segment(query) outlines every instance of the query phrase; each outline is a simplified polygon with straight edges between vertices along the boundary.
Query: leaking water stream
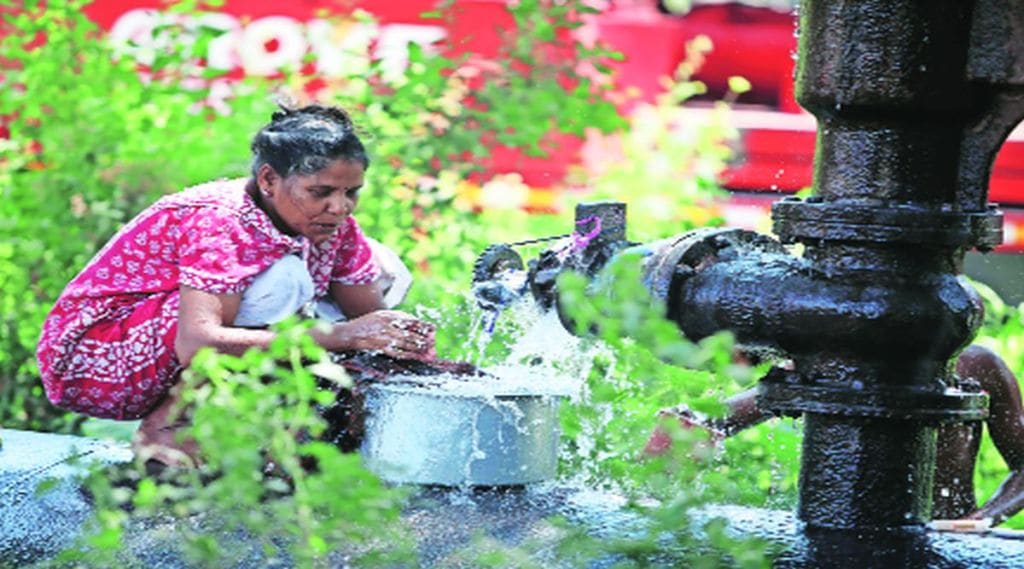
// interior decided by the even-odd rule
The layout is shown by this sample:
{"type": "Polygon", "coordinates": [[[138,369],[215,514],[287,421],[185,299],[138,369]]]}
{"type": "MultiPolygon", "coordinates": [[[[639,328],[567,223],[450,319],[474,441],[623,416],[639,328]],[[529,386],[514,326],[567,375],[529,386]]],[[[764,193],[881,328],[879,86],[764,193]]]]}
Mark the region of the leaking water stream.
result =
{"type": "MultiPolygon", "coordinates": [[[[527,321],[522,333],[503,362],[484,366],[482,357],[493,332],[493,317],[474,317],[469,344],[484,375],[468,376],[392,376],[385,382],[367,386],[365,432],[362,453],[366,466],[389,482],[445,486],[517,486],[555,479],[560,446],[559,407],[561,400],[579,397],[587,356],[578,349],[579,340],[567,334],[552,314],[542,316],[525,309],[513,312],[527,321]]],[[[491,310],[480,311],[486,316],[491,310]]]]}

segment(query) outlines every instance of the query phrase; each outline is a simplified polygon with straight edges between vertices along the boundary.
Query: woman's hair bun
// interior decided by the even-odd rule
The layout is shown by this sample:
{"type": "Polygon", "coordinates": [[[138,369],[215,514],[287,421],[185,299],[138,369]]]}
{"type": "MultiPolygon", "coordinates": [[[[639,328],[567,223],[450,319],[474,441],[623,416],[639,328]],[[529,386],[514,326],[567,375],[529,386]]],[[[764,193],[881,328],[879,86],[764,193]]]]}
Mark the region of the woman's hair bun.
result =
{"type": "Polygon", "coordinates": [[[362,164],[364,168],[368,167],[369,161],[350,115],[339,107],[316,104],[295,107],[285,102],[278,102],[279,109],[272,114],[270,123],[266,125],[254,136],[251,145],[254,156],[252,169],[254,177],[262,164],[268,164],[279,174],[286,177],[296,173],[310,174],[324,167],[331,160],[339,158],[354,160],[362,164]]]}
{"type": "Polygon", "coordinates": [[[339,124],[345,128],[351,129],[353,125],[352,119],[348,113],[339,107],[326,106],[317,104],[313,104],[300,107],[293,107],[283,102],[278,102],[279,109],[272,114],[271,119],[271,124],[281,121],[291,117],[297,117],[301,115],[307,115],[311,117],[318,117],[339,124]]]}

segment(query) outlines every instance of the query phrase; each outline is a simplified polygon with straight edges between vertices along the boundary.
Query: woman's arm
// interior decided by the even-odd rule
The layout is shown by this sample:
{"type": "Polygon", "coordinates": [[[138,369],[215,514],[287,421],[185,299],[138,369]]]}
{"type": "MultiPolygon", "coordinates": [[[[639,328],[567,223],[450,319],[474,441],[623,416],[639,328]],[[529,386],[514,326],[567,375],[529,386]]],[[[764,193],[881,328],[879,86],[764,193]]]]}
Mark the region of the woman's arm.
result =
{"type": "Polygon", "coordinates": [[[180,289],[179,318],[175,346],[175,351],[182,366],[188,366],[195,354],[203,347],[211,347],[220,352],[235,355],[240,355],[250,348],[256,347],[265,348],[275,337],[273,331],[232,327],[226,324],[233,322],[238,312],[241,300],[241,294],[215,294],[206,292],[183,285],[180,289]]]}
{"type": "MultiPolygon", "coordinates": [[[[237,315],[242,295],[214,294],[182,285],[180,292],[179,319],[175,348],[179,361],[186,366],[190,363],[196,352],[203,347],[211,347],[222,353],[240,355],[250,348],[265,348],[276,337],[273,331],[234,327],[230,325],[237,315]]],[[[393,357],[407,359],[428,359],[434,356],[434,327],[407,314],[394,311],[375,310],[348,321],[311,329],[310,334],[318,344],[331,351],[377,351],[393,357]]],[[[361,306],[357,303],[353,305],[357,309],[361,306]]]]}
{"type": "Polygon", "coordinates": [[[376,282],[362,285],[347,285],[335,282],[330,282],[329,291],[331,297],[342,311],[346,318],[351,319],[357,318],[371,312],[386,308],[383,299],[383,294],[376,282]]]}
{"type": "MultiPolygon", "coordinates": [[[[388,341],[412,341],[412,349],[407,346],[400,347],[397,353],[384,352],[405,359],[432,360],[436,358],[435,339],[435,327],[401,311],[386,310],[383,294],[378,282],[362,285],[348,285],[332,282],[329,289],[330,295],[346,317],[354,323],[378,315],[379,321],[375,320],[370,326],[354,331],[364,340],[372,339],[366,335],[382,334],[385,339],[389,338],[397,327],[402,338],[388,341]]],[[[335,351],[344,351],[351,348],[342,348],[335,351]]],[[[378,348],[361,348],[362,349],[382,349],[378,348]]]]}

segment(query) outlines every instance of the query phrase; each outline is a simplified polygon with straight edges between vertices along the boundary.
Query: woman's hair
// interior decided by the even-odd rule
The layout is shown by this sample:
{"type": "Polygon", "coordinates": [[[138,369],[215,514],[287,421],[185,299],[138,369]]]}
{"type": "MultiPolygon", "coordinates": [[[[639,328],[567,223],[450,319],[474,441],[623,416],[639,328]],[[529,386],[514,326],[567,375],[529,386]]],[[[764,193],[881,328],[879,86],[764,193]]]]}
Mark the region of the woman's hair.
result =
{"type": "Polygon", "coordinates": [[[295,174],[306,175],[318,172],[335,160],[344,159],[359,163],[365,168],[370,164],[364,146],[355,132],[353,124],[347,113],[340,108],[318,105],[310,105],[294,109],[281,105],[281,109],[273,114],[271,122],[263,127],[252,139],[251,148],[253,155],[252,173],[255,177],[262,164],[269,164],[283,179],[295,174]]]}

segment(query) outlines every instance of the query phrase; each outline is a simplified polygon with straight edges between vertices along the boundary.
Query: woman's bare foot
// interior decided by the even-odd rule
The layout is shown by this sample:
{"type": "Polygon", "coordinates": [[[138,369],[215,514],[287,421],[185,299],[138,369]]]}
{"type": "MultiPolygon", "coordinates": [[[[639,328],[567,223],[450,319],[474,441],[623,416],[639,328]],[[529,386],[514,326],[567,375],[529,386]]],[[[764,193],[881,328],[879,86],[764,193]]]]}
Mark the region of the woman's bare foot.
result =
{"type": "Polygon", "coordinates": [[[178,389],[172,389],[168,395],[151,413],[144,417],[133,438],[132,449],[137,459],[144,463],[151,460],[173,467],[193,468],[200,465],[198,444],[193,439],[184,437],[181,432],[183,428],[187,427],[188,423],[177,416],[176,408],[178,389]]]}

